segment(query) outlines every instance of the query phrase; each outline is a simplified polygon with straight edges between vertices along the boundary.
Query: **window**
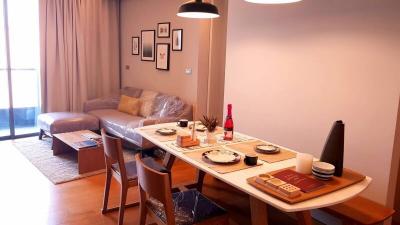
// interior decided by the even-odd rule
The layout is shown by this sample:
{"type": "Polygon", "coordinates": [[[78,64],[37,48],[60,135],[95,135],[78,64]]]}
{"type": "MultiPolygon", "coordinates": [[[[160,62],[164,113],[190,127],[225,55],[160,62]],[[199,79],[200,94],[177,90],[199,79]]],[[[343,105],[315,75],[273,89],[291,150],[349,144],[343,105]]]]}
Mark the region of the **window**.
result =
{"type": "Polygon", "coordinates": [[[0,0],[0,75],[0,137],[7,138],[12,138],[37,133],[36,120],[38,114],[40,110],[39,93],[40,88],[39,77],[39,67],[40,63],[39,52],[39,23],[38,0],[0,0]]]}

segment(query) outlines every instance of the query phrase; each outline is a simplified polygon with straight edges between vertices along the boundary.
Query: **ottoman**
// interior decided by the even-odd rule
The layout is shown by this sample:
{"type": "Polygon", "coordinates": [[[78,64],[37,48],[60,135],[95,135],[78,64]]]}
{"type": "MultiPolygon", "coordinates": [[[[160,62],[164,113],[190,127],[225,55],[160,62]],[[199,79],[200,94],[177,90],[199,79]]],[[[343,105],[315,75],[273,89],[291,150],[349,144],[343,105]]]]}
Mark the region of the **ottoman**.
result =
{"type": "Polygon", "coordinates": [[[99,130],[99,121],[97,117],[90,115],[82,113],[60,112],[55,112],[51,113],[46,113],[38,115],[38,125],[40,129],[39,139],[42,139],[43,135],[47,134],[51,135],[55,134],[60,133],[72,132],[82,130],[90,130],[94,131],[99,130]]]}

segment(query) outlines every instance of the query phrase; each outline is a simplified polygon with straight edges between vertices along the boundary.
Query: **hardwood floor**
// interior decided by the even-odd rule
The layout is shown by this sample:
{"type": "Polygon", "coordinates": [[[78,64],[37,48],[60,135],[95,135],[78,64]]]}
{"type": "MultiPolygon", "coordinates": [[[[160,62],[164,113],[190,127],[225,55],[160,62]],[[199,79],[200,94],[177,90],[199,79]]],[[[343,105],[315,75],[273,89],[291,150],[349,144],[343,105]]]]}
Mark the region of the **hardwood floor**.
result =
{"type": "MultiPolygon", "coordinates": [[[[100,212],[101,209],[105,176],[103,174],[58,185],[54,185],[14,148],[11,141],[2,141],[0,145],[0,174],[1,178],[0,189],[0,224],[12,225],[17,224],[56,225],[80,225],[91,224],[112,225],[117,224],[118,213],[114,212],[103,216],[100,212]]],[[[209,176],[206,176],[203,192],[212,199],[228,210],[232,225],[245,225],[250,223],[249,199],[247,195],[209,176]]],[[[195,170],[181,161],[177,161],[173,169],[173,183],[193,180],[195,176],[195,170]]],[[[282,213],[271,208],[269,215],[271,215],[270,224],[297,224],[294,220],[282,213]]],[[[124,224],[138,224],[138,207],[126,209],[124,224]]],[[[117,205],[119,200],[119,187],[114,181],[111,186],[110,199],[110,206],[117,205]]],[[[138,199],[137,189],[133,188],[128,194],[128,202],[138,199]]]]}

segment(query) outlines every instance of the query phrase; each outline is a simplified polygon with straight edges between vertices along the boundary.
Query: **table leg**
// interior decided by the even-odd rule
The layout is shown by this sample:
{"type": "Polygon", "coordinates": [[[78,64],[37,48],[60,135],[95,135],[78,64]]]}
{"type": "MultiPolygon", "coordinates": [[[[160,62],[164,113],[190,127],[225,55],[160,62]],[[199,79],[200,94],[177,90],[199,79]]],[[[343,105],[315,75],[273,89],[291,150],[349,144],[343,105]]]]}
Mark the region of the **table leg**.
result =
{"type": "Polygon", "coordinates": [[[95,147],[97,148],[80,149],[78,152],[78,168],[79,174],[86,173],[103,169],[105,168],[105,164],[104,153],[103,147],[95,147]]]}
{"type": "Polygon", "coordinates": [[[68,146],[63,142],[57,138],[53,136],[52,141],[52,145],[53,155],[58,155],[60,154],[68,151],[69,146],[68,146]]]}
{"type": "Polygon", "coordinates": [[[264,202],[252,196],[249,196],[250,201],[251,217],[251,224],[254,225],[268,225],[268,219],[267,204],[264,202]]]}
{"type": "Polygon", "coordinates": [[[311,225],[313,224],[311,215],[311,211],[309,210],[305,211],[296,212],[296,216],[298,220],[298,224],[301,225],[311,225]]]}
{"type": "Polygon", "coordinates": [[[206,173],[203,171],[198,169],[197,172],[197,180],[196,189],[200,192],[202,192],[202,190],[204,179],[206,173]]]}
{"type": "MultiPolygon", "coordinates": [[[[196,183],[184,184],[179,185],[182,186],[182,185],[190,189],[192,188],[196,188],[200,193],[202,190],[202,189],[204,178],[206,173],[203,171],[197,169],[196,179],[196,183]]],[[[163,164],[167,170],[171,171],[173,165],[176,158],[175,156],[167,152],[166,153],[163,162],[163,164]]]]}

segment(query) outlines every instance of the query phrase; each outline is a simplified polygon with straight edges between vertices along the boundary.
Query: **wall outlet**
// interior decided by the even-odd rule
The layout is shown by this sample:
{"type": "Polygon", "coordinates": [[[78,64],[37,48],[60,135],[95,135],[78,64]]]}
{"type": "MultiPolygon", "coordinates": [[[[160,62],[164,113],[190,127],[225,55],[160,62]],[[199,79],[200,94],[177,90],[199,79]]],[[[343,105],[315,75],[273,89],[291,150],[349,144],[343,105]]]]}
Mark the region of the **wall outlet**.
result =
{"type": "Polygon", "coordinates": [[[187,75],[191,75],[192,73],[192,68],[186,68],[185,71],[186,76],[187,75]]]}

